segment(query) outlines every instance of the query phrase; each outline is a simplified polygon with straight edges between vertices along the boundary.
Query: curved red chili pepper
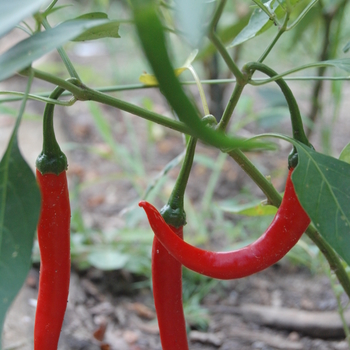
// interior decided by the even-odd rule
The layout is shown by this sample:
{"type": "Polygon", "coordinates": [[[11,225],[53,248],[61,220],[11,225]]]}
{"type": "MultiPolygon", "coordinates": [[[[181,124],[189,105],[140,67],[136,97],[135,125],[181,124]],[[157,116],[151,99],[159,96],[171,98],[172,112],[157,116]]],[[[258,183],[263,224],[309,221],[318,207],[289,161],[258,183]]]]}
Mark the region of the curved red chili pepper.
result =
{"type": "Polygon", "coordinates": [[[145,210],[151,226],[156,236],[162,244],[181,264],[194,271],[213,278],[224,279],[233,279],[245,277],[261,271],[277,262],[295,245],[309,225],[310,219],[300,204],[296,194],[291,180],[292,168],[289,172],[286,184],[285,193],[281,205],[272,222],[264,234],[257,240],[253,243],[241,249],[228,252],[213,252],[200,249],[190,245],[179,238],[173,232],[163,219],[155,207],[145,201],[141,201],[138,205],[145,210]]]}
{"type": "Polygon", "coordinates": [[[39,289],[35,319],[34,338],[34,350],[56,350],[67,304],[70,278],[70,219],[71,215],[67,182],[66,171],[61,172],[59,175],[53,174],[43,174],[37,169],[36,174],[42,197],[42,204],[40,216],[38,224],[38,239],[40,250],[41,261],[40,270],[39,289]]]}
{"type": "MultiPolygon", "coordinates": [[[[154,238],[152,252],[152,281],[155,306],[158,320],[161,343],[163,349],[170,350],[188,350],[188,344],[185,323],[186,325],[182,304],[182,265],[172,256],[168,252],[155,236],[154,238]]],[[[169,225],[168,227],[173,231],[175,235],[181,239],[183,238],[183,227],[176,228],[169,225]]]]}

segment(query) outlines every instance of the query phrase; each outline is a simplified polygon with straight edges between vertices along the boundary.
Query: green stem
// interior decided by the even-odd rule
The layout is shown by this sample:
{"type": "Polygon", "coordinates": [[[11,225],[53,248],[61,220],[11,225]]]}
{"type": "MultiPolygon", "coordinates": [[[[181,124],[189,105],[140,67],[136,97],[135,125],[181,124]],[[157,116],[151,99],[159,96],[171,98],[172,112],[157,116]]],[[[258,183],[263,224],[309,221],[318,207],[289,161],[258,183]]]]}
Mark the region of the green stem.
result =
{"type": "MultiPolygon", "coordinates": [[[[58,47],[57,50],[69,73],[71,77],[73,77],[79,80],[80,80],[79,76],[73,65],[65,51],[62,47],[58,47]]],[[[51,27],[46,18],[47,17],[41,16],[40,15],[40,20],[45,29],[50,29],[51,27]]]]}
{"type": "Polygon", "coordinates": [[[84,95],[84,86],[80,84],[76,85],[72,84],[69,80],[65,80],[54,75],[38,70],[33,68],[29,68],[21,71],[20,74],[25,76],[29,75],[32,70],[34,74],[34,77],[51,83],[71,92],[78,100],[86,100],[85,96],[84,95]]]}
{"type": "MultiPolygon", "coordinates": [[[[46,174],[51,173],[58,175],[67,169],[67,159],[65,155],[61,150],[59,146],[55,136],[53,120],[53,116],[55,105],[50,103],[48,103],[45,108],[44,112],[43,121],[43,146],[42,151],[38,157],[36,163],[36,167],[42,174],[46,174]]],[[[64,91],[63,87],[56,87],[50,96],[51,99],[55,99],[57,100],[64,91]]],[[[76,81],[75,79],[72,81],[76,81]]]]}
{"type": "Polygon", "coordinates": [[[47,7],[43,12],[43,15],[46,19],[46,17],[53,7],[54,7],[58,0],[53,0],[47,7]]]}
{"type": "Polygon", "coordinates": [[[92,89],[86,87],[85,92],[88,100],[98,102],[114,107],[118,108],[122,110],[141,117],[145,119],[156,123],[177,131],[193,136],[193,131],[189,128],[183,123],[178,121],[167,118],[161,115],[147,110],[137,106],[121,100],[115,98],[92,89]]]}
{"type": "Polygon", "coordinates": [[[197,139],[193,137],[191,137],[188,143],[184,161],[177,179],[173,190],[167,204],[162,208],[160,212],[165,220],[168,224],[178,228],[186,224],[186,214],[184,210],[184,196],[190,173],[192,167],[195,150],[197,139]]]}
{"type": "Polygon", "coordinates": [[[245,82],[244,84],[236,83],[235,87],[229,101],[228,102],[225,109],[221,119],[220,120],[219,124],[217,125],[217,129],[222,131],[226,130],[228,124],[234,110],[239,100],[245,86],[245,82]]]}
{"type": "Polygon", "coordinates": [[[212,42],[219,52],[230,70],[237,80],[238,83],[244,83],[245,79],[242,73],[237,66],[233,60],[218,36],[215,31],[218,22],[221,16],[227,0],[221,0],[215,12],[211,23],[209,27],[208,37],[212,42]]]}
{"type": "Polygon", "coordinates": [[[306,232],[308,236],[315,244],[319,249],[324,256],[326,258],[331,270],[334,272],[347,295],[350,297],[350,280],[348,275],[341,261],[336,253],[333,249],[323,238],[315,228],[314,226],[310,225],[306,232]]]}
{"type": "Polygon", "coordinates": [[[277,42],[284,32],[286,31],[288,22],[290,17],[289,14],[290,13],[287,13],[283,24],[280,28],[277,34],[273,40],[270,44],[266,49],[258,60],[259,63],[263,62],[277,42]]]}
{"type": "MultiPolygon", "coordinates": [[[[310,144],[305,134],[302,121],[300,112],[299,107],[292,92],[289,87],[283,79],[279,79],[275,81],[280,88],[287,102],[289,109],[290,113],[293,132],[293,138],[307,145],[311,145],[310,144]]],[[[249,73],[249,72],[253,70],[262,72],[272,78],[279,74],[269,67],[261,63],[257,62],[252,62],[246,64],[243,69],[249,73]]]]}

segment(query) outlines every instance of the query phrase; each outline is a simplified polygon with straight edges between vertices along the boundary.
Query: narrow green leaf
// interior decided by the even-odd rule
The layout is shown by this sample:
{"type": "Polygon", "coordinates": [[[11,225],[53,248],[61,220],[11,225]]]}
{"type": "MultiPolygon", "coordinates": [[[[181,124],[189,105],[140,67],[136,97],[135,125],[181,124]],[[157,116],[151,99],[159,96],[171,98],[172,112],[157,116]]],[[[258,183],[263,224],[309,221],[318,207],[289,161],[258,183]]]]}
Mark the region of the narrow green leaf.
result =
{"type": "Polygon", "coordinates": [[[19,23],[24,19],[38,11],[42,5],[48,2],[48,0],[8,0],[10,1],[5,0],[0,2],[0,37],[2,36],[11,30],[19,23]]]}
{"type": "Polygon", "coordinates": [[[339,59],[329,60],[321,62],[319,63],[322,63],[328,66],[333,66],[337,68],[341,69],[347,72],[348,73],[350,73],[350,58],[342,58],[344,59],[339,59]]]}
{"type": "Polygon", "coordinates": [[[269,205],[264,204],[260,202],[256,202],[258,203],[249,203],[244,205],[240,205],[236,203],[223,203],[219,206],[221,210],[235,214],[249,216],[260,216],[275,215],[278,209],[275,206],[269,205]]]}
{"type": "MultiPolygon", "coordinates": [[[[250,15],[249,13],[242,18],[240,18],[236,23],[230,24],[230,25],[220,29],[219,27],[218,31],[218,35],[221,40],[224,44],[226,44],[235,38],[243,29],[248,23],[249,21],[250,15]]],[[[202,48],[197,57],[198,61],[206,58],[210,56],[216,52],[216,49],[214,45],[210,42],[203,48],[202,48]]]]}
{"type": "Polygon", "coordinates": [[[255,147],[261,147],[262,144],[248,142],[238,138],[229,138],[224,133],[220,133],[215,131],[201,123],[199,112],[186,95],[175,74],[167,52],[163,28],[152,1],[132,0],[135,21],[138,33],[143,49],[148,60],[159,83],[160,89],[178,116],[180,120],[186,124],[193,132],[196,137],[212,145],[220,148],[255,147]]]}
{"type": "Polygon", "coordinates": [[[18,43],[0,56],[0,81],[9,77],[28,66],[35,60],[47,53],[82,34],[92,28],[99,29],[111,21],[105,20],[85,20],[67,21],[51,29],[41,32],[36,33],[32,36],[18,43]]]}
{"type": "Polygon", "coordinates": [[[112,20],[108,20],[108,14],[101,12],[93,12],[89,13],[79,16],[73,20],[88,20],[105,19],[109,22],[96,28],[92,28],[88,30],[83,34],[77,37],[72,41],[77,41],[94,40],[107,37],[116,38],[120,38],[119,31],[119,22],[112,20]]]}
{"type": "Polygon", "coordinates": [[[0,330],[2,329],[6,313],[9,307],[22,286],[25,280],[31,265],[31,256],[34,236],[39,215],[40,207],[40,193],[33,172],[24,160],[18,148],[16,138],[12,141],[0,163],[0,255],[0,330]]]}
{"type": "Polygon", "coordinates": [[[298,165],[293,173],[292,178],[299,199],[302,205],[323,237],[346,262],[350,266],[350,164],[344,162],[337,159],[314,151],[304,145],[297,144],[299,159],[298,165]]]}
{"type": "MultiPolygon", "coordinates": [[[[233,47],[253,38],[269,29],[273,24],[273,23],[265,12],[262,9],[258,8],[253,11],[253,12],[249,21],[248,25],[237,35],[233,41],[228,47],[233,47]]],[[[278,1],[271,0],[264,3],[264,6],[269,9],[270,13],[274,13],[280,5],[278,1]]]]}
{"type": "Polygon", "coordinates": [[[348,143],[343,149],[340,154],[339,159],[340,160],[350,164],[350,143],[348,143]]]}

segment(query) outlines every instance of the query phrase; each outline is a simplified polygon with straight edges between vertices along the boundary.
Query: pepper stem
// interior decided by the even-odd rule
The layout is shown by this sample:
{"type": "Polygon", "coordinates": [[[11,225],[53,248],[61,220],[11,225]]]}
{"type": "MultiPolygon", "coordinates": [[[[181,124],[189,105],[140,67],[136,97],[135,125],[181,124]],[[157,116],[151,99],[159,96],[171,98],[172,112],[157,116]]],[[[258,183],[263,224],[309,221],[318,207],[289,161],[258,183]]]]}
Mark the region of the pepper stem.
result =
{"type": "MultiPolygon", "coordinates": [[[[293,133],[293,138],[298,141],[308,146],[313,148],[308,139],[304,131],[303,124],[300,112],[299,107],[291,90],[283,78],[281,78],[276,80],[277,85],[279,86],[287,102],[289,108],[293,133]]],[[[249,62],[244,66],[243,71],[249,72],[254,71],[259,71],[267,75],[271,78],[279,74],[269,67],[262,63],[258,62],[249,62]]],[[[297,151],[294,146],[288,158],[290,168],[296,166],[298,160],[297,151]]]]}
{"type": "Polygon", "coordinates": [[[191,137],[188,143],[184,161],[174,187],[167,204],[162,208],[160,212],[167,224],[178,228],[186,224],[186,214],[184,210],[184,197],[185,191],[188,181],[189,176],[193,162],[197,140],[195,137],[191,137]]]}
{"type": "MultiPolygon", "coordinates": [[[[45,174],[52,173],[58,175],[63,171],[67,170],[67,159],[65,155],[61,150],[58,144],[55,136],[53,120],[53,116],[55,105],[51,103],[47,103],[44,111],[43,122],[43,146],[42,151],[38,157],[36,161],[36,167],[43,175],[45,174]]],[[[52,99],[58,99],[65,90],[61,87],[56,87],[49,97],[52,99]]],[[[69,81],[75,81],[74,77],[73,79],[69,79],[69,81]]]]}

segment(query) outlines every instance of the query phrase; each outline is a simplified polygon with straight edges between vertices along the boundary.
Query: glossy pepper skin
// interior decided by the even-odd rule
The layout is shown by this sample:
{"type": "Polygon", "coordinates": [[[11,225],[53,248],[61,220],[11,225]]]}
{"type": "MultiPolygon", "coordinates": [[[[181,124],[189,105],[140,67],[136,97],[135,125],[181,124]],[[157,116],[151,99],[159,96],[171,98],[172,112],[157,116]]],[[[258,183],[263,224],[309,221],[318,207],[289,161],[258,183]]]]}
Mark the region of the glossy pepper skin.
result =
{"type": "Polygon", "coordinates": [[[197,248],[185,242],[175,235],[159,213],[152,205],[142,200],[139,204],[146,212],[151,226],[157,238],[168,251],[174,257],[182,264],[188,268],[196,272],[213,278],[222,279],[234,279],[246,277],[263,270],[280,260],[297,242],[310,223],[310,219],[300,204],[294,189],[291,179],[293,168],[291,168],[288,174],[284,196],[281,204],[272,222],[264,234],[257,240],[244,248],[228,252],[213,252],[197,248]]]}
{"type": "MultiPolygon", "coordinates": [[[[36,161],[36,174],[42,197],[41,209],[37,231],[41,260],[38,296],[34,329],[34,350],[57,350],[59,338],[67,305],[70,277],[70,221],[71,215],[66,172],[67,168],[67,159],[57,143],[54,131],[53,120],[54,104],[47,103],[43,119],[43,149],[36,161]]],[[[64,89],[58,87],[51,94],[49,98],[56,99],[63,93],[64,89]]]]}
{"type": "MultiPolygon", "coordinates": [[[[153,243],[152,250],[152,280],[154,301],[158,320],[161,343],[164,350],[188,350],[187,336],[186,331],[186,324],[183,311],[182,294],[182,265],[172,256],[168,252],[155,236],[153,243]]],[[[178,228],[169,225],[169,227],[175,235],[181,239],[183,238],[183,230],[182,226],[178,228]]]]}
{"type": "Polygon", "coordinates": [[[66,171],[61,172],[59,175],[53,174],[42,174],[37,169],[36,174],[40,188],[42,197],[42,203],[41,212],[38,225],[38,239],[40,250],[41,260],[40,271],[39,290],[35,320],[34,339],[34,350],[56,350],[63,321],[67,305],[70,277],[70,219],[71,215],[67,182],[66,171]]]}

